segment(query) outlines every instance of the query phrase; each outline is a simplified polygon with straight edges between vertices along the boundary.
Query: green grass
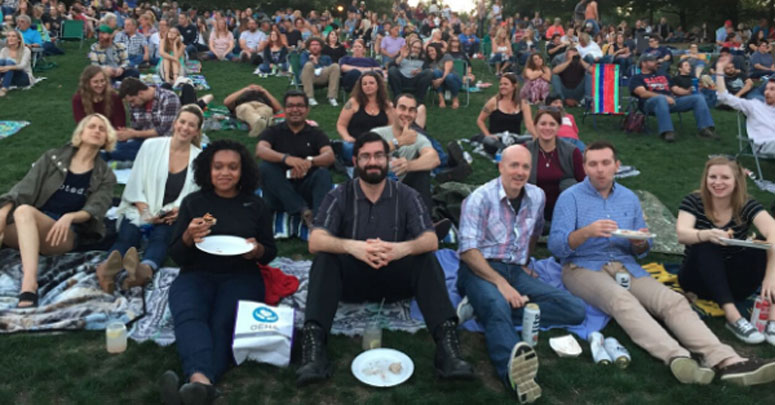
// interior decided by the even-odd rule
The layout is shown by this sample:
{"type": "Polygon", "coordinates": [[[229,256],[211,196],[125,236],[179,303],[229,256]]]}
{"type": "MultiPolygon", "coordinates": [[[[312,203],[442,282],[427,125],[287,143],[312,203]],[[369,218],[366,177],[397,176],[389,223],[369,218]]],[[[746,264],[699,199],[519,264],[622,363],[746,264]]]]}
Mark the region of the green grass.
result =
{"type": "MultiPolygon", "coordinates": [[[[97,403],[159,403],[154,380],[166,369],[180,370],[175,347],[160,347],[152,343],[138,344],[131,342],[126,353],[116,356],[106,354],[102,332],[74,332],[58,334],[22,334],[0,337],[0,404],[97,403]]],[[[281,369],[249,362],[227,373],[219,385],[226,394],[218,403],[349,403],[384,404],[403,403],[454,404],[514,402],[514,397],[499,384],[487,356],[483,335],[462,332],[463,354],[475,364],[478,378],[468,383],[439,381],[431,375],[434,345],[426,331],[413,335],[386,331],[383,345],[404,351],[416,361],[415,375],[405,384],[389,390],[364,387],[349,373],[349,363],[359,353],[360,340],[337,336],[330,338],[329,351],[336,363],[336,373],[329,382],[300,390],[294,385],[294,368],[281,369]]],[[[603,332],[618,338],[633,354],[633,364],[626,370],[594,366],[587,350],[577,359],[558,359],[548,346],[548,337],[562,332],[542,333],[538,348],[541,364],[538,380],[543,389],[542,403],[612,403],[633,404],[650,403],[737,404],[775,401],[775,393],[770,386],[743,388],[716,383],[705,387],[680,385],[665,366],[634,345],[614,323],[603,332]]],[[[700,174],[708,153],[737,153],[735,114],[714,110],[717,130],[723,139],[719,142],[698,140],[692,114],[684,114],[682,127],[677,125],[678,141],[671,145],[663,142],[654,134],[626,134],[618,130],[619,118],[599,117],[597,130],[581,122],[581,109],[574,109],[584,142],[607,138],[618,146],[623,163],[636,166],[643,174],[621,181],[629,188],[650,190],[675,213],[682,197],[698,186],[700,174]]],[[[0,192],[8,189],[26,173],[32,163],[44,151],[69,141],[74,125],[69,101],[77,85],[78,76],[85,63],[86,44],[80,51],[76,45],[65,44],[66,56],[52,58],[60,67],[40,74],[49,78],[29,91],[15,91],[0,100],[0,120],[27,120],[33,123],[16,135],[0,141],[0,192]]],[[[475,120],[481,106],[496,86],[483,93],[472,94],[470,107],[454,111],[431,107],[427,126],[432,135],[443,141],[469,137],[477,132],[475,120]]],[[[279,98],[288,84],[284,79],[257,79],[249,66],[230,63],[205,62],[203,70],[218,101],[252,81],[263,85],[279,98]]],[[[707,321],[718,337],[745,355],[775,358],[775,348],[766,344],[756,347],[740,345],[724,328],[721,319],[707,321]]],[[[338,110],[322,103],[309,114],[333,138],[338,110]]],[[[493,164],[475,155],[475,172],[467,181],[478,184],[497,176],[493,164]]],[[[280,254],[308,256],[302,241],[279,241],[280,254]]],[[[207,133],[212,139],[227,138],[239,139],[252,149],[256,142],[244,133],[226,131],[207,133]]],[[[773,198],[749,183],[749,191],[767,206],[773,198]]],[[[495,81],[478,62],[474,72],[483,80],[495,81]]],[[[679,261],[678,256],[652,255],[646,261],[679,261]]],[[[764,164],[765,174],[773,174],[773,163],[764,164]]],[[[752,159],[743,159],[743,163],[753,168],[752,159]]]]}

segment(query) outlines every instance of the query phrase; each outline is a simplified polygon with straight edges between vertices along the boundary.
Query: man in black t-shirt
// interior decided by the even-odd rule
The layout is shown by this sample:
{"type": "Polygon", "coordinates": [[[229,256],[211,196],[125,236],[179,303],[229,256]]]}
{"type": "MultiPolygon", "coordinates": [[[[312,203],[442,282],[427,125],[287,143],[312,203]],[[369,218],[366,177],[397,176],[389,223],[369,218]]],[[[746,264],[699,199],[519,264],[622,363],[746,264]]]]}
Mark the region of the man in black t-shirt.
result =
{"type": "Polygon", "coordinates": [[[693,111],[699,132],[698,136],[702,138],[710,138],[717,139],[713,120],[704,97],[699,94],[692,94],[676,97],[673,91],[674,84],[669,76],[657,73],[657,59],[653,54],[645,53],[639,58],[641,73],[633,76],[630,82],[630,93],[639,98],[639,109],[647,114],[654,114],[657,120],[659,133],[666,142],[673,142],[675,138],[674,129],[670,113],[675,112],[693,111]]]}
{"type": "Polygon", "coordinates": [[[390,151],[388,142],[374,132],[368,132],[355,141],[352,161],[358,172],[359,176],[329,192],[319,210],[309,240],[309,250],[316,255],[310,273],[302,342],[302,365],[297,371],[297,385],[301,386],[327,379],[333,373],[325,345],[339,302],[390,302],[415,297],[429,330],[437,344],[434,365],[438,375],[447,378],[472,378],[474,373],[471,365],[461,358],[457,330],[458,320],[446,289],[444,274],[434,254],[439,245],[428,211],[417,192],[402,183],[387,179],[390,151]]]}
{"type": "Polygon", "coordinates": [[[309,125],[306,121],[309,110],[309,103],[305,94],[297,90],[289,90],[284,97],[285,122],[269,127],[261,133],[256,149],[256,156],[262,160],[259,166],[261,172],[263,196],[270,208],[275,211],[284,211],[291,215],[300,215],[307,226],[311,229],[315,212],[332,186],[331,176],[328,168],[335,160],[328,136],[320,128],[309,125]]]}
{"type": "Polygon", "coordinates": [[[591,80],[587,78],[587,73],[591,66],[581,58],[577,48],[569,48],[565,54],[565,59],[555,66],[552,70],[552,85],[553,93],[561,97],[568,107],[575,107],[585,96],[589,96],[591,92],[591,80]]]}
{"type": "Polygon", "coordinates": [[[178,14],[178,24],[177,28],[182,38],[182,41],[186,47],[186,52],[190,58],[195,58],[198,50],[196,44],[199,34],[196,25],[191,23],[188,16],[184,13],[178,14]]]}

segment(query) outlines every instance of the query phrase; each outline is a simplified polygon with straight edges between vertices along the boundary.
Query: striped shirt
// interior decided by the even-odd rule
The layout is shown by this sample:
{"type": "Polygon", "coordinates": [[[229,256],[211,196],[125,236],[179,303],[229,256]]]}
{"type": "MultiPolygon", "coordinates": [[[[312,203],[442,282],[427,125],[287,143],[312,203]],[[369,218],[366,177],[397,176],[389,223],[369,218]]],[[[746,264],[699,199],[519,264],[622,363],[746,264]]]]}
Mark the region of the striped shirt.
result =
{"type": "MultiPolygon", "coordinates": [[[[598,220],[607,219],[615,221],[621,230],[636,230],[647,227],[643,215],[639,199],[633,192],[622,185],[614,183],[613,187],[607,198],[603,198],[586,177],[584,181],[572,186],[561,193],[555,206],[548,244],[549,249],[563,265],[570,263],[591,270],[598,271],[607,263],[617,261],[623,264],[632,275],[637,278],[648,276],[647,272],[637,263],[629,240],[617,237],[603,237],[589,238],[574,250],[569,247],[569,236],[572,232],[587,226],[598,220]]],[[[645,257],[653,243],[649,240],[649,248],[637,257],[645,257]]]]}
{"type": "Polygon", "coordinates": [[[515,211],[506,194],[499,177],[479,187],[463,201],[461,208],[459,250],[460,254],[472,249],[480,250],[485,259],[523,265],[528,263],[530,240],[532,236],[540,236],[543,230],[545,197],[543,190],[531,184],[525,184],[523,197],[518,212],[515,211]]]}
{"type": "MultiPolygon", "coordinates": [[[[746,239],[749,235],[749,231],[754,219],[764,208],[759,202],[753,199],[748,199],[742,208],[740,213],[741,223],[737,223],[733,217],[728,223],[720,227],[715,225],[705,214],[704,206],[699,193],[693,193],[686,196],[682,201],[678,209],[690,214],[696,218],[694,228],[698,230],[712,229],[716,228],[725,230],[729,229],[733,230],[735,239],[746,239]]],[[[726,246],[722,249],[728,253],[740,250],[740,247],[726,246]]],[[[688,256],[692,246],[687,244],[684,255],[688,256]]]]}
{"type": "Polygon", "coordinates": [[[129,67],[128,53],[125,45],[120,43],[112,43],[108,48],[102,48],[98,41],[91,46],[88,56],[92,65],[105,66],[116,68],[120,67],[125,69],[129,67]]]}
{"type": "Polygon", "coordinates": [[[129,37],[124,31],[119,31],[114,38],[114,42],[124,44],[127,48],[128,56],[143,55],[145,50],[144,48],[147,46],[147,39],[143,35],[136,32],[133,36],[129,37]]]}

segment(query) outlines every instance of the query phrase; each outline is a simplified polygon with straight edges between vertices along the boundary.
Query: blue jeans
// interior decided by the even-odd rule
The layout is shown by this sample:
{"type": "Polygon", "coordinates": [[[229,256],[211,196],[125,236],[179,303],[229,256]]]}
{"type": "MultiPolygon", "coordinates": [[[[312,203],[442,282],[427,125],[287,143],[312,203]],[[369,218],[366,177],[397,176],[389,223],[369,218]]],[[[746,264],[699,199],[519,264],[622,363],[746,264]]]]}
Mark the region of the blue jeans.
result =
{"type": "Polygon", "coordinates": [[[625,76],[629,77],[632,64],[632,61],[630,57],[616,57],[613,63],[618,64],[620,67],[620,77],[625,76]]]}
{"type": "MultiPolygon", "coordinates": [[[[522,339],[513,326],[522,324],[523,308],[513,309],[494,284],[476,275],[462,260],[458,273],[458,287],[460,294],[468,297],[479,321],[484,327],[488,353],[499,377],[508,385],[508,372],[507,368],[512,347],[522,339]]],[[[554,288],[527,274],[520,265],[507,264],[495,261],[488,261],[489,265],[503,277],[522,295],[527,295],[531,302],[539,305],[541,312],[540,327],[576,325],[584,321],[586,314],[585,302],[568,292],[554,288]]]]}
{"type": "Polygon", "coordinates": [[[317,168],[302,179],[287,179],[286,174],[287,167],[283,164],[263,161],[259,165],[262,181],[263,198],[272,211],[284,211],[291,215],[300,214],[305,208],[309,208],[316,212],[323,199],[332,187],[331,174],[327,168],[317,168]]]}
{"type": "Polygon", "coordinates": [[[42,45],[43,50],[45,55],[60,55],[64,54],[64,51],[56,46],[53,42],[44,42],[42,45]]]}
{"type": "Polygon", "coordinates": [[[675,131],[670,114],[673,112],[684,112],[693,110],[698,129],[702,129],[715,126],[704,96],[697,94],[692,94],[680,97],[675,97],[675,104],[670,107],[665,96],[661,95],[647,99],[644,104],[644,113],[653,113],[656,117],[658,125],[658,130],[660,134],[669,131],[675,131]]]}
{"type": "MultiPolygon", "coordinates": [[[[25,87],[30,85],[29,77],[24,71],[20,70],[10,70],[2,74],[2,88],[8,88],[12,86],[21,87],[25,87]]],[[[0,59],[0,66],[12,66],[16,65],[16,61],[9,59],[0,59]]]]}
{"type": "Polygon", "coordinates": [[[134,161],[135,158],[142,144],[142,139],[128,139],[130,140],[117,142],[115,148],[112,152],[102,151],[101,155],[105,161],[115,160],[116,161],[134,161]]]}
{"type": "MultiPolygon", "coordinates": [[[[440,86],[435,90],[438,92],[443,92],[449,90],[453,98],[457,96],[462,86],[462,80],[454,72],[450,72],[446,77],[440,86]]],[[[443,77],[443,72],[438,69],[433,69],[433,80],[443,77]]]]}
{"type": "MultiPolygon", "coordinates": [[[[148,240],[146,248],[144,252],[142,263],[148,265],[155,270],[159,268],[164,262],[167,256],[167,247],[171,239],[173,227],[170,225],[161,224],[157,225],[153,225],[147,238],[148,240]]],[[[124,218],[121,223],[118,232],[117,239],[108,252],[117,251],[123,256],[129,248],[134,247],[139,248],[141,244],[143,235],[142,229],[133,224],[130,220],[124,218]]]]}
{"type": "Polygon", "coordinates": [[[662,75],[666,76],[670,76],[669,74],[669,70],[671,66],[671,61],[664,61],[666,62],[662,62],[657,65],[656,73],[662,75]]]}
{"type": "Polygon", "coordinates": [[[593,31],[592,31],[591,35],[594,36],[598,34],[600,30],[600,27],[597,21],[593,19],[589,19],[584,22],[584,25],[588,24],[586,23],[591,23],[593,27],[593,31]]]}
{"type": "Polygon", "coordinates": [[[130,67],[135,68],[142,64],[144,61],[143,57],[145,56],[143,54],[139,54],[137,55],[130,55],[128,59],[130,67]]]}
{"type": "Polygon", "coordinates": [[[560,96],[564,100],[570,98],[579,101],[591,95],[591,85],[592,81],[590,73],[585,73],[585,79],[574,88],[568,88],[564,86],[559,75],[553,74],[551,80],[552,90],[553,94],[560,96]]]}
{"type": "Polygon", "coordinates": [[[255,272],[231,273],[224,269],[216,272],[190,271],[183,269],[170,287],[168,300],[171,314],[173,319],[177,350],[181,359],[184,374],[187,379],[198,371],[206,376],[214,383],[232,365],[233,357],[231,348],[238,300],[264,301],[265,292],[264,283],[260,272],[257,267],[255,272]]]}
{"type": "MultiPolygon", "coordinates": [[[[270,61],[265,61],[259,65],[259,68],[262,73],[271,73],[270,61]]],[[[288,71],[288,65],[287,61],[282,63],[278,64],[275,65],[279,67],[279,71],[283,72],[288,71]]]]}
{"type": "Polygon", "coordinates": [[[590,64],[603,64],[612,63],[612,59],[609,55],[605,55],[600,58],[596,61],[592,55],[586,55],[583,59],[585,60],[584,61],[590,64]]]}

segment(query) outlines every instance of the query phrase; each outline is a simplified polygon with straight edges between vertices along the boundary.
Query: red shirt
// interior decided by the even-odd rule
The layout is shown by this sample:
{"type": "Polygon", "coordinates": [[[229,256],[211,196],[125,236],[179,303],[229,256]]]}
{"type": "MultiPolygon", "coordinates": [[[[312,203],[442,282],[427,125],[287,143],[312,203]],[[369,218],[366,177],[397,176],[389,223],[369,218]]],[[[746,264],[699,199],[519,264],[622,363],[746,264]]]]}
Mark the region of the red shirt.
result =
{"type": "MultiPolygon", "coordinates": [[[[126,127],[126,118],[124,106],[120,98],[117,93],[113,93],[111,108],[111,114],[107,117],[114,129],[126,127]]],[[[73,115],[76,123],[80,122],[83,118],[87,115],[83,106],[80,93],[76,93],[72,98],[73,115]]],[[[101,101],[103,102],[95,103],[93,109],[95,113],[99,113],[105,115],[105,100],[101,101]]]]}
{"type": "MultiPolygon", "coordinates": [[[[554,207],[560,193],[560,181],[564,178],[564,174],[560,165],[558,153],[556,149],[548,154],[540,150],[537,162],[536,185],[544,191],[546,197],[544,213],[544,219],[551,220],[554,207]]],[[[582,181],[585,176],[582,159],[582,155],[577,147],[573,153],[573,164],[574,176],[577,181],[582,181]]],[[[566,142],[558,140],[557,142],[566,142]]]]}

